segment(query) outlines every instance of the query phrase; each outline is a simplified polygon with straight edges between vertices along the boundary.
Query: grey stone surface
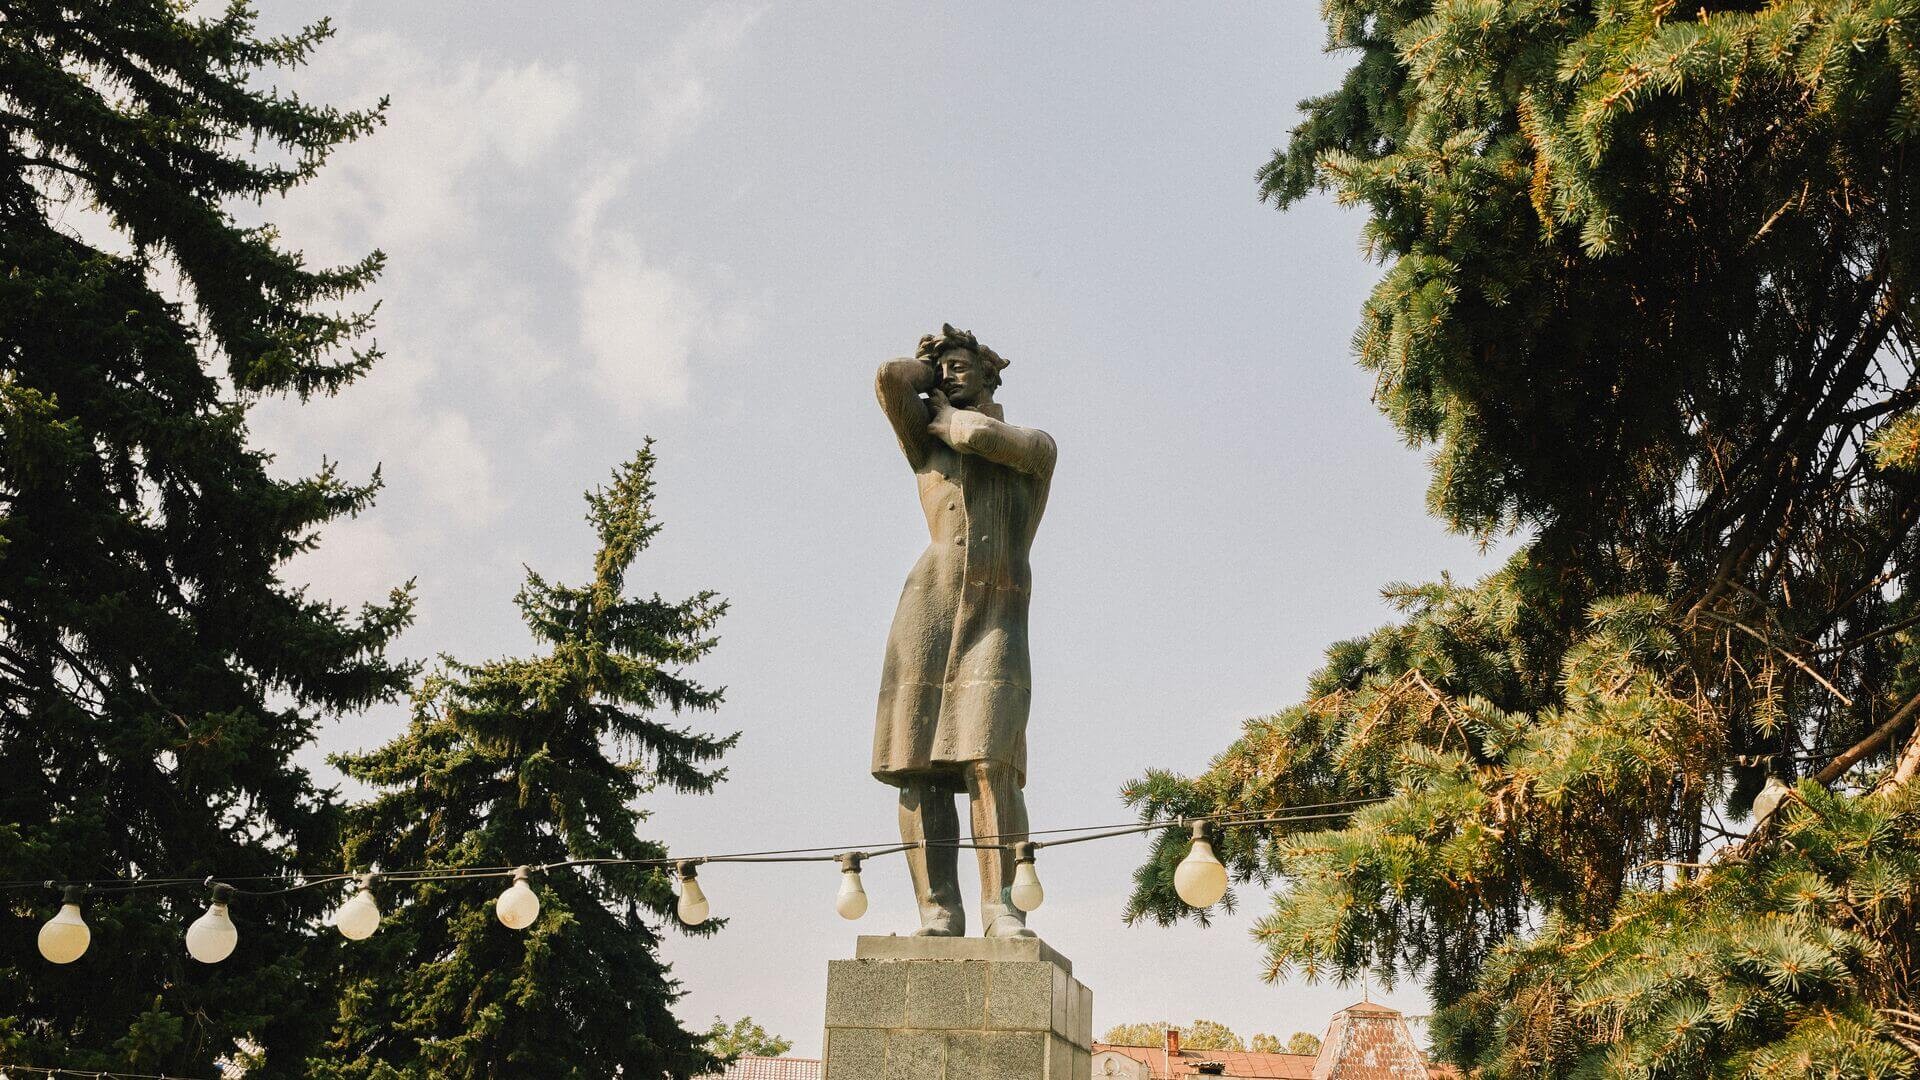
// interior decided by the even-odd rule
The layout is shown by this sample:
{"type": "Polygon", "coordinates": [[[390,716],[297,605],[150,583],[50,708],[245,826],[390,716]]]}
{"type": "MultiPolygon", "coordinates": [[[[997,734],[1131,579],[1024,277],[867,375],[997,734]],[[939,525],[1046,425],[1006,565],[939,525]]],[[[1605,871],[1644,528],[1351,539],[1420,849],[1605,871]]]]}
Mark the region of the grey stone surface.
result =
{"type": "Polygon", "coordinates": [[[1057,966],[1053,968],[1051,1026],[1053,1031],[1070,1035],[1075,1030],[1072,1022],[1073,1010],[1077,1002],[1076,984],[1068,971],[1057,966]]]}
{"type": "Polygon", "coordinates": [[[1064,1029],[1055,1024],[1055,977],[1062,974],[1052,965],[1034,962],[1017,961],[988,964],[989,976],[986,1006],[986,1027],[993,1029],[1048,1031],[1064,1029]]]}
{"type": "Polygon", "coordinates": [[[1071,1080],[1075,1075],[1072,1070],[1076,1048],[1065,1040],[1054,1037],[1048,1039],[1048,1058],[1046,1075],[1049,1080],[1071,1080]]]}
{"type": "Polygon", "coordinates": [[[827,1001],[826,1080],[1090,1080],[1090,1058],[1084,1033],[1090,1026],[1090,992],[1069,975],[1069,962],[1036,940],[862,938],[854,960],[830,962],[827,1001]]]}
{"type": "Polygon", "coordinates": [[[899,935],[862,935],[856,941],[855,958],[861,960],[970,960],[991,961],[1034,960],[1056,965],[1069,974],[1073,971],[1071,961],[1054,950],[1039,938],[982,938],[918,937],[899,935]]]}
{"type": "Polygon", "coordinates": [[[909,1031],[902,1030],[889,1035],[885,1073],[886,1080],[937,1080],[944,1077],[946,1066],[947,1037],[942,1033],[909,1031]]]}
{"type": "MultiPolygon", "coordinates": [[[[946,1073],[940,1080],[957,1080],[987,1077],[986,1066],[987,1056],[987,1032],[957,1032],[948,1036],[947,1044],[946,1073]]],[[[829,1074],[828,1080],[843,1080],[838,1076],[829,1074]]]]}
{"type": "Polygon", "coordinates": [[[889,1028],[905,1025],[905,1013],[907,968],[901,965],[865,963],[859,960],[847,961],[830,961],[826,1014],[828,1028],[841,1027],[889,1028]]]}
{"type": "MultiPolygon", "coordinates": [[[[986,995],[989,964],[978,961],[912,962],[898,962],[907,968],[907,990],[904,1027],[927,1029],[986,1029],[986,995]]],[[[890,962],[866,962],[880,967],[890,962]]]]}
{"type": "Polygon", "coordinates": [[[827,1034],[825,1060],[826,1074],[833,1077],[845,1077],[849,1080],[883,1080],[885,1073],[886,1053],[888,1033],[885,1029],[848,1027],[850,1028],[829,1028],[827,1034]]]}
{"type": "Polygon", "coordinates": [[[981,1040],[982,1080],[1010,1080],[1028,1077],[1043,1078],[1047,1067],[1046,1052],[1047,1036],[1037,1032],[989,1032],[983,1033],[981,1040]]]}

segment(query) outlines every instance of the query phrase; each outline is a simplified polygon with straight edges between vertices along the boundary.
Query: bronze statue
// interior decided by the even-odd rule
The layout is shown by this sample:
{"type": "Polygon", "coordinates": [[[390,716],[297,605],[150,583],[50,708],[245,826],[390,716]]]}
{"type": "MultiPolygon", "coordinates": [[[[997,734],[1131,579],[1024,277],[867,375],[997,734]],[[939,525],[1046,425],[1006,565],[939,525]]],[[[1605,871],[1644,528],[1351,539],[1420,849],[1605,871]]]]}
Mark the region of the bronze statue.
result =
{"type": "Polygon", "coordinates": [[[1027,838],[1028,823],[1023,794],[1031,688],[1028,631],[1030,545],[1045,507],[1056,458],[1056,444],[1044,431],[1007,424],[994,395],[1007,362],[967,332],[949,326],[922,339],[915,357],[889,360],[878,371],[875,390],[916,478],[931,541],[907,577],[888,638],[877,711],[872,773],[898,789],[902,841],[920,846],[907,852],[921,917],[921,936],[961,936],[966,930],[958,877],[958,793],[969,795],[973,837],[1009,847],[979,849],[983,933],[990,937],[1034,936],[1006,893],[1015,866],[1010,844],[1027,838]]]}

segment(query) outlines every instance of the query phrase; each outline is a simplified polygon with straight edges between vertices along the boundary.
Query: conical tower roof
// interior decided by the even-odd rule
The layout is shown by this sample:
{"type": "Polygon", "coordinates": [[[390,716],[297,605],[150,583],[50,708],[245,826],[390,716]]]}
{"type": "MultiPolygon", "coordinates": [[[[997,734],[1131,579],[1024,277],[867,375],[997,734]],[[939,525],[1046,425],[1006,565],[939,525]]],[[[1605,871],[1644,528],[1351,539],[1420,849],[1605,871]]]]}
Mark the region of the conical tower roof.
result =
{"type": "Polygon", "coordinates": [[[1403,1014],[1392,1008],[1364,1001],[1348,1007],[1335,1014],[1328,1028],[1312,1072],[1313,1080],[1428,1080],[1429,1070],[1403,1014]]]}

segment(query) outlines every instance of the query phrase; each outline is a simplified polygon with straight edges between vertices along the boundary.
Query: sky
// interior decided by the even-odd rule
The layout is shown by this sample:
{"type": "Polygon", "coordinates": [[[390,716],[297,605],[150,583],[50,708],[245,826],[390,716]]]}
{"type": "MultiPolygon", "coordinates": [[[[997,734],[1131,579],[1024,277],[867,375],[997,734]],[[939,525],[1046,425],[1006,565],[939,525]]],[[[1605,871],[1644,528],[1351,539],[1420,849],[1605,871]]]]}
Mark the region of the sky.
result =
{"type": "MultiPolygon", "coordinates": [[[[691,674],[727,691],[722,709],[689,722],[742,736],[711,796],[648,795],[649,830],[679,854],[888,842],[895,833],[894,792],[866,774],[882,648],[903,578],[927,540],[913,481],[871,393],[874,368],[950,321],[1011,359],[999,397],[1010,421],[1046,429],[1061,447],[1048,510],[1033,549],[1033,679],[1028,796],[1034,829],[1128,823],[1119,789],[1151,767],[1196,772],[1234,739],[1242,722],[1296,702],[1327,645],[1387,622],[1386,584],[1489,572],[1493,559],[1425,514],[1426,462],[1375,410],[1348,341],[1377,268],[1362,254],[1360,213],[1322,197],[1281,214],[1259,202],[1253,175],[1297,119],[1296,102],[1335,86],[1342,70],[1309,3],[1162,5],[545,4],[265,0],[263,27],[281,32],[329,15],[339,35],[277,86],[345,107],[390,98],[388,123],[264,214],[315,263],[385,251],[374,372],[334,399],[263,402],[253,432],[289,477],[331,462],[386,482],[376,508],[334,526],[288,576],[346,604],[416,579],[420,618],[398,643],[404,656],[484,659],[530,648],[510,598],[527,570],[578,581],[593,555],[581,494],[655,437],[663,533],[629,581],[672,598],[711,588],[729,600],[718,649],[691,674]]],[[[1315,1031],[1364,993],[1416,1015],[1428,1009],[1421,990],[1266,981],[1251,924],[1272,902],[1257,888],[1209,928],[1125,927],[1120,915],[1146,841],[1132,837],[1041,852],[1048,900],[1030,922],[1094,991],[1096,1033],[1122,1021],[1216,1019],[1243,1033],[1315,1031]]],[[[819,1049],[827,961],[852,956],[856,934],[906,932],[916,925],[903,862],[869,863],[870,912],[856,925],[834,915],[834,865],[709,865],[700,874],[722,931],[666,944],[688,1025],[750,1015],[809,1055],[819,1049]]],[[[379,745],[403,726],[399,708],[337,720],[308,757],[379,745]]]]}

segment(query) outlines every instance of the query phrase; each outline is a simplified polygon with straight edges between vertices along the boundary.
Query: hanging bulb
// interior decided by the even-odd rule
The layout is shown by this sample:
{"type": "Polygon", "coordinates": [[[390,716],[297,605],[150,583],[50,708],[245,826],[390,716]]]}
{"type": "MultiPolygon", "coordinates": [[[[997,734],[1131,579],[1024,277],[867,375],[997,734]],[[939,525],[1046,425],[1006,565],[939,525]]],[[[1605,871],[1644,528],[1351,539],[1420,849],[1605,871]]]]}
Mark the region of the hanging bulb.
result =
{"type": "Polygon", "coordinates": [[[1228,886],[1228,874],[1214,851],[1208,836],[1208,826],[1204,820],[1196,820],[1191,823],[1191,844],[1189,853],[1177,866],[1174,876],[1175,890],[1183,902],[1194,908],[1207,908],[1219,901],[1224,895],[1228,886]]]}
{"type": "Polygon", "coordinates": [[[1009,890],[1009,898],[1014,906],[1024,912],[1031,912],[1040,907],[1044,900],[1044,891],[1035,868],[1035,845],[1031,842],[1017,842],[1014,846],[1016,864],[1014,877],[1009,890]]]}
{"type": "Polygon", "coordinates": [[[85,953],[90,943],[90,930],[82,916],[80,904],[87,890],[85,886],[66,886],[62,894],[62,904],[56,915],[40,928],[37,942],[39,951],[44,958],[54,964],[72,963],[85,953]]]}
{"type": "Polygon", "coordinates": [[[511,885],[496,900],[496,914],[500,922],[510,929],[521,930],[531,926],[538,917],[540,910],[539,896],[531,889],[529,882],[531,867],[521,866],[513,871],[511,885]]]}
{"type": "Polygon", "coordinates": [[[1772,816],[1786,799],[1794,794],[1794,789],[1776,776],[1769,776],[1761,791],[1755,797],[1752,804],[1753,827],[1756,831],[1772,816]]]}
{"type": "Polygon", "coordinates": [[[864,857],[863,853],[854,852],[838,856],[842,871],[842,877],[835,903],[836,910],[841,917],[848,920],[857,920],[867,912],[869,902],[860,875],[860,867],[864,857]]]}
{"type": "Polygon", "coordinates": [[[710,916],[709,903],[696,877],[695,863],[691,861],[682,861],[677,866],[681,889],[677,907],[678,918],[686,925],[695,926],[703,924],[710,916]]]}
{"type": "Polygon", "coordinates": [[[356,892],[332,915],[332,924],[347,940],[360,941],[370,937],[378,928],[381,918],[381,912],[372,889],[375,874],[361,876],[356,892]]]}
{"type": "Polygon", "coordinates": [[[218,963],[231,955],[237,944],[237,928],[229,916],[228,903],[235,890],[230,886],[216,883],[211,886],[211,898],[207,910],[189,926],[185,936],[187,950],[191,957],[200,963],[211,964],[218,963]]]}

